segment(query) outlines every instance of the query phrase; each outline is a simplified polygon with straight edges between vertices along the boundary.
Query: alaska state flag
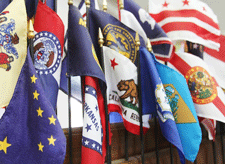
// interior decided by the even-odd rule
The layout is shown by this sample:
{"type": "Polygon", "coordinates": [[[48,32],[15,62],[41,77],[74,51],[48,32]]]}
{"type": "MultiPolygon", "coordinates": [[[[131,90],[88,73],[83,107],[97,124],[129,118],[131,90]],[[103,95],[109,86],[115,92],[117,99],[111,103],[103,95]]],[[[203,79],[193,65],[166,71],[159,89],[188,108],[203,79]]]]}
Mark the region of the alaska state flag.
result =
{"type": "Polygon", "coordinates": [[[140,71],[141,81],[142,97],[143,115],[151,115],[158,116],[161,129],[163,136],[171,143],[175,146],[177,147],[180,158],[181,163],[185,163],[184,151],[183,150],[182,145],[174,117],[167,97],[165,88],[160,78],[159,74],[152,56],[145,48],[141,47],[140,48],[140,71]]]}
{"type": "Polygon", "coordinates": [[[0,14],[0,46],[1,50],[0,57],[0,108],[8,105],[13,94],[19,75],[27,54],[27,18],[24,0],[13,0],[0,14]]]}
{"type": "MultiPolygon", "coordinates": [[[[162,29],[149,14],[136,3],[132,0],[123,0],[124,8],[125,9],[120,10],[121,14],[121,21],[126,25],[136,31],[144,38],[146,38],[146,36],[150,39],[153,50],[156,57],[156,58],[160,59],[164,61],[168,61],[172,55],[173,50],[173,46],[171,41],[164,31],[162,29]]],[[[147,46],[147,39],[145,39],[146,43],[147,46]]]]}
{"type": "Polygon", "coordinates": [[[159,75],[161,79],[167,96],[169,101],[172,112],[174,116],[177,128],[179,134],[183,149],[184,153],[186,159],[193,162],[195,159],[198,153],[202,137],[201,130],[197,117],[197,115],[195,109],[190,92],[185,79],[181,74],[165,65],[162,64],[156,61],[154,55],[143,48],[141,48],[140,51],[142,55],[145,55],[145,58],[154,61],[156,67],[159,75]]]}
{"type": "MultiPolygon", "coordinates": [[[[101,28],[105,41],[104,45],[113,49],[121,54],[122,54],[128,58],[134,63],[136,62],[136,58],[137,52],[136,54],[135,40],[136,32],[122,23],[118,20],[109,14],[105,12],[91,8],[89,10],[89,24],[91,28],[89,28],[89,31],[97,54],[100,61],[101,61],[100,50],[100,48],[98,42],[98,36],[99,28],[101,28]]],[[[142,37],[140,36],[139,35],[141,45],[145,48],[145,43],[142,37]]]]}
{"type": "Polygon", "coordinates": [[[44,3],[39,0],[39,1],[35,17],[34,29],[36,33],[37,32],[33,40],[34,42],[34,65],[37,73],[40,79],[44,89],[47,97],[52,104],[52,105],[56,110],[56,105],[58,93],[58,89],[60,84],[61,64],[62,55],[64,43],[64,26],[62,21],[58,15],[50,8],[44,3]]]}
{"type": "Polygon", "coordinates": [[[84,97],[83,101],[84,107],[84,115],[82,143],[82,156],[81,163],[84,164],[96,163],[97,164],[103,164],[105,160],[106,150],[106,131],[105,127],[106,123],[105,118],[105,114],[103,94],[105,93],[106,88],[105,81],[105,77],[99,64],[90,36],[86,27],[83,19],[78,9],[75,6],[71,5],[69,6],[68,33],[68,59],[69,64],[68,73],[73,76],[82,76],[83,80],[83,93],[84,97]]]}
{"type": "Polygon", "coordinates": [[[44,92],[39,79],[35,71],[30,55],[28,54],[25,62],[22,69],[18,80],[16,86],[13,96],[5,112],[0,121],[0,160],[2,164],[7,164],[12,163],[21,164],[28,163],[37,164],[46,163],[63,164],[65,156],[66,150],[66,139],[53,108],[51,104],[47,99],[44,92]]]}

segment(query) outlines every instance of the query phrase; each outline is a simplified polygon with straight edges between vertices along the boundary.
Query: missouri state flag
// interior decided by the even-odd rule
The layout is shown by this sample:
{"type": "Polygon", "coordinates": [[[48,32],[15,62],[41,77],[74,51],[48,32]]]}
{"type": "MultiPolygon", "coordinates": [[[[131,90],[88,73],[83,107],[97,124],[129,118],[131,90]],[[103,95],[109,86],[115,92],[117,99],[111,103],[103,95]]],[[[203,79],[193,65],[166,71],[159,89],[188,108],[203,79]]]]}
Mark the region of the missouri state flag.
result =
{"type": "MultiPolygon", "coordinates": [[[[137,67],[130,59],[123,55],[108,47],[104,46],[103,49],[104,57],[105,73],[107,85],[107,93],[108,109],[112,112],[118,112],[122,116],[125,128],[130,132],[134,134],[139,135],[140,134],[139,107],[138,90],[137,75],[137,67]]],[[[143,116],[143,131],[145,134],[150,127],[148,123],[149,116],[143,116]]]]}
{"type": "Polygon", "coordinates": [[[19,164],[26,163],[38,164],[45,163],[63,164],[66,152],[66,138],[61,127],[53,108],[51,104],[46,97],[40,81],[35,71],[31,58],[29,54],[27,54],[26,60],[23,66],[17,82],[13,96],[2,117],[0,121],[0,160],[2,164],[15,163],[19,164]]]}
{"type": "Polygon", "coordinates": [[[209,6],[205,3],[199,0],[149,0],[149,12],[150,14],[162,28],[171,40],[186,40],[195,43],[201,44],[209,48],[214,49],[218,51],[220,46],[219,40],[220,34],[220,30],[217,17],[209,6]]]}
{"type": "Polygon", "coordinates": [[[149,53],[146,48],[142,47],[140,47],[140,72],[142,96],[142,107],[143,115],[149,116],[153,116],[158,117],[159,122],[162,133],[165,138],[171,143],[175,146],[176,146],[179,154],[181,163],[185,163],[185,158],[183,149],[181,141],[176,124],[174,116],[171,109],[169,100],[166,94],[165,86],[163,84],[156,67],[154,59],[153,54],[149,54],[149,53]]]}
{"type": "Polygon", "coordinates": [[[0,58],[0,108],[8,105],[12,96],[22,67],[25,61],[27,53],[27,18],[25,5],[24,0],[13,0],[0,14],[0,45],[1,49],[0,58]]]}
{"type": "MultiPolygon", "coordinates": [[[[123,0],[124,7],[125,8],[120,10],[121,20],[124,24],[136,31],[142,36],[145,41],[145,42],[147,46],[147,38],[149,38],[156,58],[160,59],[164,61],[168,61],[172,55],[173,50],[173,46],[171,41],[170,39],[163,30],[147,12],[132,0],[123,0]]],[[[119,6],[119,2],[118,0],[118,4],[119,6]]]]}
{"type": "Polygon", "coordinates": [[[58,93],[58,89],[60,84],[61,62],[63,52],[64,40],[64,26],[62,21],[58,15],[50,8],[46,4],[46,0],[44,3],[40,0],[39,0],[35,17],[34,24],[34,29],[36,33],[33,40],[34,44],[34,65],[37,73],[40,79],[44,89],[47,97],[52,104],[52,105],[56,110],[56,105],[58,93]]]}
{"type": "Polygon", "coordinates": [[[172,67],[178,70],[186,79],[195,107],[197,115],[201,117],[208,118],[223,122],[225,121],[225,96],[223,91],[217,82],[206,63],[200,58],[189,53],[181,52],[177,53],[175,53],[174,57],[170,60],[170,64],[172,64],[172,67]]]}
{"type": "Polygon", "coordinates": [[[163,85],[174,117],[181,142],[183,148],[184,154],[186,159],[193,162],[196,158],[198,153],[202,137],[201,129],[198,120],[194,105],[189,89],[187,85],[186,80],[183,76],[183,75],[167,66],[162,64],[155,60],[155,58],[153,54],[146,51],[146,49],[142,49],[140,50],[145,52],[146,58],[151,58],[154,62],[161,80],[162,80],[163,85]]]}
{"type": "Polygon", "coordinates": [[[83,164],[91,164],[89,163],[103,164],[105,160],[106,150],[106,129],[105,112],[103,95],[106,89],[105,81],[105,77],[99,64],[91,38],[86,27],[83,19],[78,9],[74,6],[70,5],[69,7],[68,26],[68,51],[67,55],[68,59],[68,66],[67,70],[69,75],[74,76],[81,76],[83,83],[82,82],[83,89],[84,119],[83,124],[81,162],[83,164]]]}

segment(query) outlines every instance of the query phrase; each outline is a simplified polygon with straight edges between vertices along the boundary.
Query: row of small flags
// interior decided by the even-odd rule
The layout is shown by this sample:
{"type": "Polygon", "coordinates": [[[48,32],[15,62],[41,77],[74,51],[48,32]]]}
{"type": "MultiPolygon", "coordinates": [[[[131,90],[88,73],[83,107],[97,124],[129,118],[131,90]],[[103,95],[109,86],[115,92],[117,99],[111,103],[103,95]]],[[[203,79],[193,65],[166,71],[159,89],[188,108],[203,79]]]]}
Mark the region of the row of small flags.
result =
{"type": "MultiPolygon", "coordinates": [[[[203,57],[203,46],[214,49],[218,51],[223,38],[220,34],[217,18],[209,7],[200,1],[186,0],[178,0],[174,1],[166,0],[149,1],[149,10],[150,14],[140,7],[133,0],[126,0],[120,1],[120,21],[108,13],[96,9],[98,5],[96,0],[91,0],[91,6],[89,10],[87,24],[89,25],[88,30],[85,26],[86,9],[84,0],[80,3],[79,8],[69,4],[68,27],[66,38],[67,45],[66,56],[63,61],[64,33],[64,26],[60,17],[50,8],[46,5],[46,1],[39,0],[35,11],[34,24],[35,36],[33,40],[33,45],[27,45],[27,13],[29,18],[34,16],[33,10],[29,10],[33,4],[28,1],[18,0],[14,0],[0,13],[0,41],[1,45],[0,62],[0,95],[1,99],[0,106],[6,108],[0,122],[0,162],[5,163],[63,163],[66,151],[66,139],[55,114],[58,90],[62,85],[66,91],[67,76],[82,76],[82,93],[84,116],[82,144],[82,163],[104,163],[106,154],[106,119],[104,101],[107,101],[109,112],[118,112],[122,117],[126,129],[133,134],[140,135],[140,124],[139,117],[143,117],[143,132],[146,133],[150,127],[148,121],[153,117],[158,117],[162,133],[168,141],[177,147],[180,157],[181,163],[185,163],[185,159],[193,162],[197,156],[202,137],[198,117],[202,117],[201,121],[210,130],[206,120],[225,122],[225,99],[223,91],[222,75],[218,78],[211,73],[211,68],[198,56],[203,57]],[[102,31],[104,38],[103,55],[98,41],[99,27],[102,31]],[[138,31],[140,42],[140,49],[138,53],[135,43],[136,31],[138,31]],[[149,37],[154,51],[149,52],[146,47],[149,37]],[[142,104],[143,115],[139,116],[139,108],[141,102],[142,104]],[[140,58],[140,75],[138,75],[138,58],[140,58]],[[32,47],[33,51],[31,56],[27,47],[32,47]],[[161,64],[158,59],[168,63],[168,65],[161,64]],[[138,84],[138,76],[141,76],[141,84],[138,84]],[[138,95],[138,89],[142,90],[141,95],[138,95]],[[177,40],[183,40],[183,42],[174,42],[177,40]]],[[[218,56],[215,51],[208,49],[207,53],[223,62],[223,58],[218,56]]]]}

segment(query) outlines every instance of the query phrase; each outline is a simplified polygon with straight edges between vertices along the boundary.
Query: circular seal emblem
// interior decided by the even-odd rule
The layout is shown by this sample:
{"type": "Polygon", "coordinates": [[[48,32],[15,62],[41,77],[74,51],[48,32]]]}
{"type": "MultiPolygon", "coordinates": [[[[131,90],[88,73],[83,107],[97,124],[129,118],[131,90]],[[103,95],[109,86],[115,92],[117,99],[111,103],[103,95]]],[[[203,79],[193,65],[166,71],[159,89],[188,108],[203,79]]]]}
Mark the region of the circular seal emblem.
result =
{"type": "Polygon", "coordinates": [[[42,74],[46,74],[46,75],[50,73],[51,74],[55,73],[58,68],[60,64],[61,58],[61,46],[59,40],[53,33],[45,31],[43,31],[36,34],[34,40],[34,65],[36,69],[36,72],[41,75],[42,74]]]}
{"type": "Polygon", "coordinates": [[[105,39],[106,37],[106,43],[105,41],[106,46],[107,46],[113,49],[122,54],[128,58],[134,63],[136,59],[136,53],[135,40],[131,34],[125,29],[115,25],[109,24],[103,29],[103,34],[105,39]]]}
{"type": "Polygon", "coordinates": [[[189,89],[191,93],[193,101],[197,104],[204,104],[212,102],[217,96],[217,92],[216,83],[215,81],[205,69],[197,66],[192,68],[186,73],[185,77],[187,81],[189,89]]]}

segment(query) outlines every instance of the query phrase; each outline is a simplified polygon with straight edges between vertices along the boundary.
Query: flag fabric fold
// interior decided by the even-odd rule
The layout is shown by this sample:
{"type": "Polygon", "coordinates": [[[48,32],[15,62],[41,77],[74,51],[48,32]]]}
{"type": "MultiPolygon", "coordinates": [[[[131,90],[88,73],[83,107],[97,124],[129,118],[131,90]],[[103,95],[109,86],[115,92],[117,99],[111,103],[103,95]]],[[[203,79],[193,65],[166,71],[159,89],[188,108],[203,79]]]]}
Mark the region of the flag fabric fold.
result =
{"type": "MultiPolygon", "coordinates": [[[[81,1],[78,6],[78,8],[84,20],[86,20],[86,15],[87,17],[86,11],[86,7],[85,0],[81,0],[81,1]]],[[[98,1],[96,0],[90,0],[90,8],[94,8],[98,10],[99,10],[99,8],[98,1]]]]}
{"type": "Polygon", "coordinates": [[[141,47],[140,48],[140,70],[141,82],[142,96],[143,115],[149,115],[158,116],[161,130],[164,137],[171,143],[175,146],[176,146],[179,154],[181,163],[185,163],[185,158],[183,149],[180,137],[177,128],[176,124],[175,119],[172,112],[169,101],[167,97],[165,89],[161,80],[153,58],[153,55],[148,52],[145,48],[141,47]]]}
{"type": "Polygon", "coordinates": [[[186,80],[181,74],[165,65],[162,64],[154,60],[158,72],[164,86],[165,91],[167,96],[169,100],[170,106],[174,116],[177,128],[181,141],[184,153],[186,159],[193,162],[196,158],[198,153],[202,137],[201,129],[198,120],[194,105],[189,89],[187,85],[186,80]]]}
{"type": "Polygon", "coordinates": [[[206,47],[203,54],[204,56],[203,60],[207,63],[210,69],[213,73],[217,75],[217,78],[216,78],[219,85],[223,88],[225,88],[225,76],[224,72],[225,68],[225,54],[224,56],[225,50],[225,37],[224,35],[220,35],[220,47],[219,51],[214,50],[206,47]]]}
{"type": "Polygon", "coordinates": [[[0,98],[1,96],[0,104],[0,108],[8,105],[13,94],[19,75],[22,67],[25,61],[27,53],[27,17],[26,13],[25,4],[23,0],[13,0],[0,14],[0,18],[1,22],[0,27],[0,44],[1,48],[0,59],[0,98]]]}
{"type": "Polygon", "coordinates": [[[196,112],[199,117],[202,117],[212,119],[223,122],[225,121],[225,96],[222,89],[221,89],[206,63],[200,58],[189,53],[181,52],[174,54],[172,59],[170,61],[171,67],[175,68],[177,70],[185,77],[195,106],[196,112]]]}
{"type": "Polygon", "coordinates": [[[173,46],[171,41],[163,30],[148,13],[132,0],[123,0],[124,2],[124,9],[120,10],[121,14],[121,22],[122,22],[126,25],[139,33],[145,40],[146,46],[147,44],[147,38],[149,38],[156,58],[160,59],[164,61],[168,61],[172,55],[173,50],[173,46]]]}
{"type": "MultiPolygon", "coordinates": [[[[104,46],[103,48],[105,73],[107,85],[107,94],[108,108],[110,112],[118,112],[122,116],[125,128],[130,132],[137,135],[140,135],[139,106],[138,94],[137,85],[137,66],[133,63],[132,63],[130,59],[114,50],[104,46]]],[[[143,116],[143,131],[145,134],[150,127],[148,123],[149,117],[143,116]]]]}
{"type": "Polygon", "coordinates": [[[0,127],[1,131],[0,140],[0,160],[2,164],[15,163],[19,164],[26,163],[34,163],[32,164],[49,163],[62,164],[64,160],[66,152],[66,139],[62,129],[58,121],[51,103],[46,99],[44,91],[41,85],[40,80],[35,72],[33,64],[29,54],[27,54],[27,57],[22,69],[12,98],[5,112],[0,121],[0,127]]]}
{"type": "Polygon", "coordinates": [[[33,38],[34,44],[34,65],[37,73],[40,79],[46,94],[46,95],[52,104],[56,110],[56,105],[57,101],[58,91],[60,83],[61,66],[64,42],[64,26],[62,21],[60,17],[50,8],[46,5],[46,1],[44,3],[39,0],[35,17],[34,29],[36,33],[34,39],[33,38]]]}
{"type": "Polygon", "coordinates": [[[205,3],[198,0],[182,0],[184,1],[176,0],[149,0],[149,12],[150,14],[162,28],[171,40],[186,40],[194,43],[198,43],[210,48],[214,49],[218,51],[220,46],[219,39],[220,33],[220,29],[218,23],[217,16],[213,12],[211,8],[205,3]]]}
{"type": "Polygon", "coordinates": [[[68,63],[67,74],[74,76],[82,76],[83,80],[84,109],[84,117],[82,143],[82,164],[96,163],[103,164],[105,160],[106,150],[106,128],[104,103],[103,94],[106,92],[105,77],[99,64],[91,38],[86,27],[85,26],[84,21],[78,9],[74,6],[70,5],[69,7],[68,32],[68,63]]]}
{"type": "MultiPolygon", "coordinates": [[[[95,8],[90,8],[89,11],[89,24],[91,28],[89,28],[90,35],[92,39],[93,43],[94,46],[99,59],[101,62],[100,50],[98,42],[98,36],[99,28],[101,28],[103,35],[105,39],[105,43],[104,45],[113,49],[129,58],[134,64],[136,61],[136,53],[135,40],[136,32],[125,25],[118,20],[114,17],[109,14],[99,10],[93,9],[95,8]]],[[[145,47],[145,43],[142,37],[140,35],[140,42],[141,46],[145,47]]]]}

